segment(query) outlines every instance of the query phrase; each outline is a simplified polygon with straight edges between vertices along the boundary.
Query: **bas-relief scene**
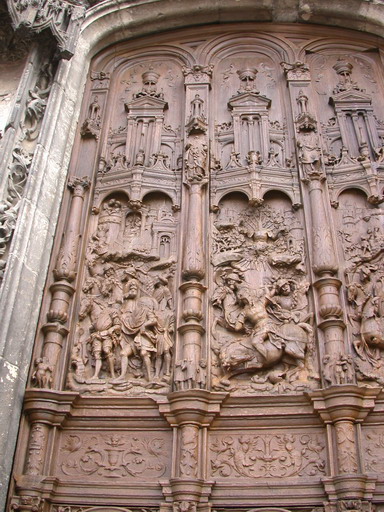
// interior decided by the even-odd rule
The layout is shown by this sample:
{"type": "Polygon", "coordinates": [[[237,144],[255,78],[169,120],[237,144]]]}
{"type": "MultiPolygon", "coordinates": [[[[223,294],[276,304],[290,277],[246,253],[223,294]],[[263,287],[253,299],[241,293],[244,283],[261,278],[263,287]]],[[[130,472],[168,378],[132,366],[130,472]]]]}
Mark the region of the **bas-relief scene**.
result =
{"type": "MultiPolygon", "coordinates": [[[[321,238],[332,238],[324,226],[311,228],[309,217],[305,221],[303,184],[326,177],[339,246],[338,256],[345,264],[345,299],[351,310],[347,327],[354,339],[344,354],[323,354],[325,383],[354,381],[352,365],[356,365],[358,382],[382,382],[379,357],[383,328],[380,308],[382,272],[381,198],[378,182],[382,164],[382,126],[374,108],[378,91],[373,58],[338,54],[310,57],[310,64],[278,62],[269,50],[238,52],[234,48],[231,54],[208,66],[183,67],[174,57],[168,62],[148,57],[139,63],[121,60],[118,72],[91,72],[89,102],[81,129],[83,143],[100,139],[101,150],[82,269],[79,274],[82,284],[76,298],[77,308],[69,335],[71,349],[67,388],[89,393],[158,394],[195,387],[240,394],[296,393],[320,387],[319,354],[310,259],[308,234],[313,230],[321,238]],[[207,330],[201,347],[193,357],[183,352],[177,308],[181,261],[180,232],[188,233],[191,184],[200,184],[200,215],[207,216],[207,189],[211,208],[201,247],[191,246],[194,252],[209,250],[210,282],[205,298],[210,317],[199,320],[207,330]],[[294,88],[296,99],[290,108],[284,75],[305,81],[294,88]],[[359,188],[344,186],[356,176],[359,188]],[[311,91],[308,87],[310,76],[314,83],[311,91]],[[116,86],[108,92],[112,79],[116,86]],[[367,83],[367,90],[356,81],[367,83]]],[[[36,386],[48,387],[52,367],[46,357],[38,357],[33,379],[36,386]]]]}
{"type": "MultiPolygon", "coordinates": [[[[75,413],[64,420],[54,458],[54,473],[70,487],[79,476],[90,486],[122,481],[130,490],[143,481],[158,486],[157,497],[167,496],[167,511],[195,512],[200,502],[185,491],[169,491],[173,480],[216,481],[225,494],[231,486],[248,486],[279,479],[320,483],[331,474],[358,474],[356,429],[352,419],[332,425],[326,436],[319,419],[310,418],[300,399],[340,386],[376,387],[384,383],[384,308],[383,161],[384,113],[378,99],[381,92],[381,73],[375,52],[303,51],[294,61],[274,42],[228,35],[194,44],[180,40],[176,46],[128,53],[122,48],[113,58],[97,57],[89,75],[72,169],[76,178],[69,181],[64,236],[57,243],[43,327],[38,338],[30,381],[33,394],[41,390],[75,397],[89,416],[107,422],[91,433],[75,413]],[[209,429],[214,416],[182,421],[172,408],[179,397],[195,396],[194,413],[201,414],[202,402],[232,400],[233,414],[223,408],[217,425],[209,429]],[[131,426],[115,428],[114,421],[121,421],[119,407],[150,407],[157,422],[160,410],[164,424],[145,426],[139,433],[131,426]],[[275,426],[245,425],[246,416],[269,402],[276,406],[275,426]],[[282,412],[289,400],[298,400],[297,423],[292,426],[282,412]],[[97,412],[85,408],[102,403],[97,412]],[[331,462],[327,454],[338,451],[331,462]]],[[[26,474],[42,474],[44,445],[48,443],[48,426],[36,423],[30,434],[30,460],[26,474]]],[[[367,468],[380,467],[371,452],[383,443],[379,433],[368,433],[367,468]]],[[[356,510],[347,503],[344,510],[356,510]]]]}

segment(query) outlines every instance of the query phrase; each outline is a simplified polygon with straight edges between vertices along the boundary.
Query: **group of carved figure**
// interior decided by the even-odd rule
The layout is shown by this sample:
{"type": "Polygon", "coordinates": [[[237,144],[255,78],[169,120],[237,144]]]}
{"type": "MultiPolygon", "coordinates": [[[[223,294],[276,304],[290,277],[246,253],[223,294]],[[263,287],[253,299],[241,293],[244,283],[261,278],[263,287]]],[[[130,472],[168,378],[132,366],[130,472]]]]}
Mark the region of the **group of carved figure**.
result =
{"type": "Polygon", "coordinates": [[[130,369],[128,364],[131,357],[139,360],[144,369],[144,375],[136,370],[136,377],[144,376],[147,382],[158,381],[162,379],[169,380],[171,372],[171,353],[173,345],[174,320],[171,294],[168,285],[168,279],[157,275],[151,296],[145,290],[135,269],[131,266],[123,269],[122,279],[118,279],[116,270],[112,264],[106,264],[102,275],[90,277],[85,283],[83,290],[84,294],[79,311],[79,327],[84,331],[85,321],[88,317],[88,335],[83,342],[75,345],[72,357],[76,370],[77,380],[82,373],[87,383],[104,381],[106,373],[113,383],[117,384],[127,381],[130,369]],[[87,376],[85,370],[90,354],[94,357],[94,369],[92,377],[87,376]],[[107,361],[107,370],[103,371],[103,360],[107,361]],[[121,374],[116,376],[116,362],[121,374]]]}
{"type": "Polygon", "coordinates": [[[270,289],[253,290],[245,281],[241,273],[232,271],[223,278],[223,284],[216,289],[212,299],[212,304],[221,313],[215,318],[214,335],[217,324],[234,334],[216,350],[220,363],[225,373],[220,383],[226,385],[231,376],[248,371],[255,373],[272,367],[281,362],[286,370],[280,370],[280,375],[268,375],[273,379],[285,378],[288,382],[294,380],[296,375],[304,368],[308,348],[312,345],[313,330],[309,322],[310,316],[307,311],[306,302],[307,283],[299,284],[292,279],[278,278],[270,289]]]}
{"type": "Polygon", "coordinates": [[[382,364],[381,351],[384,350],[384,272],[381,262],[364,264],[360,267],[357,273],[359,279],[348,285],[348,300],[352,308],[352,312],[350,318],[353,328],[357,327],[355,335],[354,347],[359,358],[358,367],[362,375],[367,378],[377,380],[384,383],[384,376],[377,373],[381,374],[382,364]]]}
{"type": "MultiPolygon", "coordinates": [[[[236,376],[251,373],[254,385],[303,382],[319,379],[313,366],[314,354],[313,331],[307,297],[309,285],[305,277],[307,270],[302,218],[294,212],[300,204],[279,191],[269,202],[260,192],[255,181],[253,196],[245,201],[229,196],[243,192],[233,190],[217,202],[212,210],[218,214],[212,225],[212,262],[216,286],[210,299],[214,312],[212,329],[212,368],[217,367],[213,387],[229,389],[236,376]]],[[[179,359],[171,363],[175,323],[169,273],[166,277],[150,270],[150,261],[175,258],[176,250],[169,242],[176,232],[175,221],[170,208],[149,207],[141,201],[109,198],[100,206],[98,227],[91,239],[87,252],[87,275],[83,288],[76,339],[72,355],[76,380],[87,384],[108,382],[118,386],[143,377],[148,384],[163,381],[170,383],[172,370],[175,389],[206,388],[209,363],[198,354],[195,360],[185,359],[181,347],[179,359]],[[158,251],[154,234],[157,223],[159,239],[163,245],[158,251]],[[160,228],[160,224],[169,224],[166,235],[160,228]]],[[[354,274],[349,281],[347,297],[353,311],[349,321],[360,326],[353,347],[361,360],[380,367],[380,351],[384,349],[384,276],[378,262],[384,249],[383,237],[377,227],[361,236],[359,249],[344,232],[344,246],[349,241],[350,259],[355,268],[354,274]]],[[[239,134],[235,129],[235,118],[221,125],[221,131],[233,132],[233,148],[228,165],[223,169],[220,161],[210,154],[205,102],[201,94],[195,94],[186,126],[187,136],[183,154],[185,183],[196,193],[197,187],[207,184],[214,161],[216,168],[211,180],[219,180],[222,172],[247,166],[245,170],[260,179],[262,166],[281,168],[284,152],[271,135],[265,148],[236,144],[239,134]]],[[[300,175],[304,183],[325,179],[327,166],[336,165],[336,158],[323,148],[316,117],[311,111],[312,105],[303,87],[297,94],[296,145],[300,175]]],[[[326,386],[354,382],[354,361],[350,354],[324,354],[322,362],[323,381],[326,386]]],[[[122,171],[132,165],[145,167],[144,149],[139,149],[135,160],[129,161],[118,145],[105,169],[122,171]]],[[[103,105],[98,96],[93,95],[82,134],[97,136],[103,105]]],[[[332,94],[337,95],[350,90],[360,90],[351,78],[352,64],[340,61],[333,67],[341,80],[332,94]]],[[[163,94],[156,91],[160,75],[152,70],[143,74],[143,88],[134,98],[149,97],[163,99],[163,94]]],[[[254,100],[260,94],[255,88],[256,68],[237,71],[242,84],[238,94],[249,93],[254,100]]],[[[309,66],[298,61],[293,65],[282,63],[286,73],[309,77],[309,66]]],[[[371,160],[368,144],[362,140],[359,149],[360,155],[349,161],[361,164],[371,160]]],[[[47,361],[40,360],[35,371],[35,381],[43,379],[42,374],[50,372],[47,361]]],[[[275,130],[284,130],[277,120],[269,126],[275,130]]],[[[378,163],[382,161],[382,153],[375,149],[378,163]]],[[[168,156],[157,153],[165,161],[168,156]]],[[[367,377],[367,369],[360,371],[367,377]]]]}

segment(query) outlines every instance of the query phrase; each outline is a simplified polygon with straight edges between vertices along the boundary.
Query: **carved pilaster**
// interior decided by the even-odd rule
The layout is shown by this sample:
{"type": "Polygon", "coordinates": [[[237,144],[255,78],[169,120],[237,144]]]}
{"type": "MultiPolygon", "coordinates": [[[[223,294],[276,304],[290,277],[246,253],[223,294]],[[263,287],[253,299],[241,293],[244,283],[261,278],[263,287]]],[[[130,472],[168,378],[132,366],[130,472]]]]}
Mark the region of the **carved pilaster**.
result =
{"type": "MultiPolygon", "coordinates": [[[[342,366],[340,359],[345,352],[344,343],[344,331],[345,327],[342,316],[342,308],[339,295],[341,283],[335,276],[338,270],[338,263],[336,257],[336,250],[327,213],[327,206],[330,202],[327,198],[326,178],[317,120],[310,110],[309,99],[311,95],[309,67],[303,63],[298,62],[291,65],[282,63],[288,82],[293,107],[296,113],[295,121],[296,129],[296,141],[300,174],[304,187],[303,193],[307,194],[311,214],[312,248],[312,265],[314,274],[317,278],[314,285],[318,292],[320,322],[319,327],[323,331],[325,340],[324,376],[325,384],[335,383],[335,370],[337,362],[342,366]]],[[[343,376],[345,383],[349,377],[343,376]]]]}
{"type": "Polygon", "coordinates": [[[171,393],[168,397],[168,401],[159,405],[160,413],[164,415],[167,420],[174,429],[174,445],[175,449],[173,469],[171,479],[163,484],[163,492],[167,502],[173,503],[173,512],[181,512],[195,510],[198,505],[200,510],[209,510],[208,501],[213,483],[207,479],[206,470],[206,458],[208,454],[207,445],[207,429],[219,412],[226,395],[225,393],[213,393],[203,390],[192,390],[194,391],[177,392],[171,393]]]}
{"type": "Polygon", "coordinates": [[[367,499],[372,498],[375,479],[362,473],[362,452],[359,443],[357,431],[358,425],[362,423],[373,408],[380,389],[359,387],[352,385],[333,386],[325,390],[315,391],[309,395],[313,403],[314,408],[320,415],[323,421],[327,425],[329,445],[329,452],[336,455],[330,459],[330,476],[323,480],[324,486],[330,500],[345,499],[367,499]]]}
{"type": "Polygon", "coordinates": [[[87,177],[81,178],[75,177],[68,181],[68,187],[72,192],[72,199],[67,223],[64,235],[53,273],[55,281],[50,288],[52,295],[49,311],[47,315],[48,323],[44,324],[42,328],[44,335],[43,356],[35,360],[35,371],[32,376],[32,381],[37,387],[44,388],[55,387],[54,376],[56,366],[63,342],[68,333],[68,328],[64,325],[67,321],[70,301],[75,289],[71,283],[75,279],[77,266],[77,257],[84,196],[90,184],[87,177]]]}
{"type": "Polygon", "coordinates": [[[208,109],[208,96],[213,66],[195,66],[191,68],[184,68],[187,108],[189,103],[189,117],[186,121],[186,141],[184,164],[184,178],[187,209],[185,222],[186,228],[182,264],[182,275],[185,282],[180,288],[182,294],[183,308],[182,317],[185,323],[181,324],[179,329],[182,339],[182,352],[177,364],[186,366],[185,378],[182,385],[184,389],[194,387],[205,387],[201,378],[199,383],[199,379],[206,370],[201,366],[202,337],[205,331],[201,324],[203,320],[203,296],[205,289],[200,282],[204,279],[206,264],[204,234],[204,218],[207,207],[207,194],[205,190],[208,182],[209,164],[209,144],[207,134],[206,113],[208,109]]]}

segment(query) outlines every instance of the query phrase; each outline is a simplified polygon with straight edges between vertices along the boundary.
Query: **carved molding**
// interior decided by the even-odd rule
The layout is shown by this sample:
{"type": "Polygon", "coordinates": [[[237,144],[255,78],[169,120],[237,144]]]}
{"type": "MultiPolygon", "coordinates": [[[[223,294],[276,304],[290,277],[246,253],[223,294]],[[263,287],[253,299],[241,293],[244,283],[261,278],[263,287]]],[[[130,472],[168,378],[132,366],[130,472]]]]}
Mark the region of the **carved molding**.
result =
{"type": "Polygon", "coordinates": [[[74,0],[63,0],[65,1],[51,0],[48,2],[34,2],[30,0],[7,0],[8,9],[15,29],[23,28],[25,30],[38,33],[48,28],[56,39],[62,58],[69,59],[73,55],[80,30],[81,23],[84,16],[86,7],[83,2],[74,0]]]}

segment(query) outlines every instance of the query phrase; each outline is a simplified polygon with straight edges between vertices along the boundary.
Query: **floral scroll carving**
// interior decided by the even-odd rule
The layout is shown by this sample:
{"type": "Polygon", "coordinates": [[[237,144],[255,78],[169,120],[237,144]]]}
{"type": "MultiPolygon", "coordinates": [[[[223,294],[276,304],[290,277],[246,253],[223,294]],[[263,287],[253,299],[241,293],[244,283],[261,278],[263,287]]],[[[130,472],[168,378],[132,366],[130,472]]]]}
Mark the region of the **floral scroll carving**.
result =
{"type": "Polygon", "coordinates": [[[22,201],[23,196],[28,177],[33,155],[33,150],[38,135],[52,85],[53,75],[53,68],[51,62],[45,62],[42,66],[36,81],[34,88],[29,91],[29,96],[26,102],[24,114],[21,124],[21,135],[12,152],[12,159],[8,171],[7,185],[4,197],[0,202],[0,284],[2,280],[5,270],[7,259],[7,251],[13,235],[22,201]]]}
{"type": "Polygon", "coordinates": [[[248,434],[237,437],[228,435],[213,437],[210,444],[211,464],[211,475],[220,479],[233,477],[254,478],[292,477],[297,476],[317,476],[325,473],[325,447],[322,440],[317,436],[298,434],[266,435],[252,435],[248,434]]]}
{"type": "Polygon", "coordinates": [[[370,430],[364,430],[364,440],[365,454],[364,458],[366,471],[383,474],[384,472],[384,464],[383,460],[384,448],[384,433],[380,428],[376,431],[370,430]]]}
{"type": "Polygon", "coordinates": [[[129,436],[118,433],[111,433],[107,435],[96,434],[91,436],[72,434],[64,436],[61,449],[63,454],[59,462],[60,470],[66,477],[80,476],[84,478],[90,477],[102,479],[133,479],[144,478],[149,481],[164,476],[168,469],[167,460],[168,441],[162,436],[129,436]]]}

